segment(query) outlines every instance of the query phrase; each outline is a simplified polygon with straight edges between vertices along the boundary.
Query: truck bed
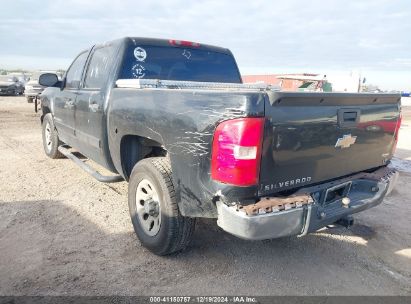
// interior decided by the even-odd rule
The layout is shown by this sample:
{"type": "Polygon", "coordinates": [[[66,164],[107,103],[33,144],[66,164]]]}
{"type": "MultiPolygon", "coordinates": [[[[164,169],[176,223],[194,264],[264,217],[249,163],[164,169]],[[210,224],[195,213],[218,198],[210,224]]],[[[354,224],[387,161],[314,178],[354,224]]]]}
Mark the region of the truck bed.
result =
{"type": "Polygon", "coordinates": [[[149,89],[172,89],[182,91],[223,91],[228,94],[243,92],[263,94],[265,98],[263,111],[266,118],[262,151],[258,195],[264,196],[326,181],[367,170],[371,170],[387,164],[392,155],[392,151],[395,144],[394,136],[399,118],[399,105],[400,97],[396,94],[335,93],[311,92],[280,92],[278,88],[261,84],[243,84],[178,81],[147,79],[133,79],[131,80],[117,80],[116,85],[120,88],[149,89]]]}

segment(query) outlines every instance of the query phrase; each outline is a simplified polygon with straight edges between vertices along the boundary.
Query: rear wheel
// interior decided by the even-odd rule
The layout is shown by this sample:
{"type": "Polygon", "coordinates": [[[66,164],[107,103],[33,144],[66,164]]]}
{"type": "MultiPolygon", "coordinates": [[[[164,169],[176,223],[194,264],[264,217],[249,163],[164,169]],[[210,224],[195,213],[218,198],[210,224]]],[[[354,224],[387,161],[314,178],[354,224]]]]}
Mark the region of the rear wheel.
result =
{"type": "Polygon", "coordinates": [[[130,214],[134,229],[142,245],[157,255],[167,255],[182,250],[188,245],[194,231],[195,223],[195,219],[182,216],[179,212],[176,197],[169,161],[166,157],[155,157],[142,160],[135,165],[132,171],[129,182],[128,198],[130,214]]]}
{"type": "Polygon", "coordinates": [[[52,115],[49,113],[44,116],[42,126],[42,133],[44,152],[45,150],[46,155],[53,159],[60,158],[64,156],[58,151],[58,147],[63,144],[59,139],[57,131],[55,127],[54,122],[52,115]]]}

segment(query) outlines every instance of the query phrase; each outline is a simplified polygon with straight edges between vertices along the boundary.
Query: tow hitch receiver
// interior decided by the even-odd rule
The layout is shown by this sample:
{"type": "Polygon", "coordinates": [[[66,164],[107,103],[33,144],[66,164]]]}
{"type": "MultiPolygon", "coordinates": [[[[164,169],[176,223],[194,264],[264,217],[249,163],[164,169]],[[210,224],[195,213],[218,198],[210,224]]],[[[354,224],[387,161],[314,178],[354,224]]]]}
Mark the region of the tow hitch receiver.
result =
{"type": "Polygon", "coordinates": [[[301,207],[304,205],[312,204],[313,200],[310,194],[300,194],[298,195],[294,195],[287,197],[282,198],[280,197],[267,197],[263,198],[259,201],[257,203],[245,206],[239,205],[237,209],[245,211],[246,214],[250,216],[255,215],[276,212],[301,207]]]}
{"type": "Polygon", "coordinates": [[[354,218],[350,215],[347,216],[342,218],[335,222],[335,224],[340,225],[346,228],[348,228],[354,225],[354,218]]]}

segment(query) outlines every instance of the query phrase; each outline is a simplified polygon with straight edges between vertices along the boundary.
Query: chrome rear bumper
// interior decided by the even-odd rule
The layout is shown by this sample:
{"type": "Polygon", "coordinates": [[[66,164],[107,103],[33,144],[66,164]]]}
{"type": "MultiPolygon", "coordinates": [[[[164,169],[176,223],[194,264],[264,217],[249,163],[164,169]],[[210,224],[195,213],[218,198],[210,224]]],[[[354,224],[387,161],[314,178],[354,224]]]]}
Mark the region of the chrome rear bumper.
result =
{"type": "MultiPolygon", "coordinates": [[[[367,179],[361,178],[352,180],[352,187],[347,196],[350,200],[349,206],[344,206],[341,199],[336,200],[331,203],[325,205],[320,201],[321,194],[329,188],[328,184],[324,184],[323,188],[319,190],[318,186],[300,190],[312,195],[313,199],[312,203],[291,209],[274,212],[252,215],[248,215],[243,210],[238,208],[238,205],[229,206],[220,201],[217,202],[217,206],[218,216],[217,223],[223,230],[240,238],[251,240],[257,240],[272,239],[286,236],[297,235],[303,235],[335,222],[345,216],[365,210],[381,203],[386,195],[392,191],[398,178],[398,172],[392,170],[387,174],[383,175],[378,179],[367,179]]],[[[333,186],[338,185],[338,181],[334,181],[333,186]]],[[[343,179],[341,183],[345,182],[348,179],[343,179]]]]}

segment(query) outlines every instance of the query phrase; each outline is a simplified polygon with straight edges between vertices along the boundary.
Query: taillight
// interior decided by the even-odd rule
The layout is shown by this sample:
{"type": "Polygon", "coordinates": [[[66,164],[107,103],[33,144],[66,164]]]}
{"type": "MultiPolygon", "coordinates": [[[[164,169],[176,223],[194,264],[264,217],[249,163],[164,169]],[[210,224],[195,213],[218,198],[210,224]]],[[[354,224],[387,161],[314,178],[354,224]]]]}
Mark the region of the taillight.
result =
{"type": "Polygon", "coordinates": [[[398,118],[395,130],[394,137],[394,141],[391,154],[394,154],[397,146],[398,141],[399,131],[401,125],[402,119],[402,114],[400,111],[399,116],[399,118],[398,118]]]}
{"type": "Polygon", "coordinates": [[[211,176],[214,180],[238,186],[249,186],[258,184],[264,122],[264,118],[239,118],[225,121],[218,125],[215,131],[213,140],[211,168],[211,176]]]}
{"type": "Polygon", "coordinates": [[[170,39],[169,42],[172,45],[178,46],[195,47],[200,47],[200,44],[195,42],[188,41],[182,40],[176,40],[170,39]]]}

